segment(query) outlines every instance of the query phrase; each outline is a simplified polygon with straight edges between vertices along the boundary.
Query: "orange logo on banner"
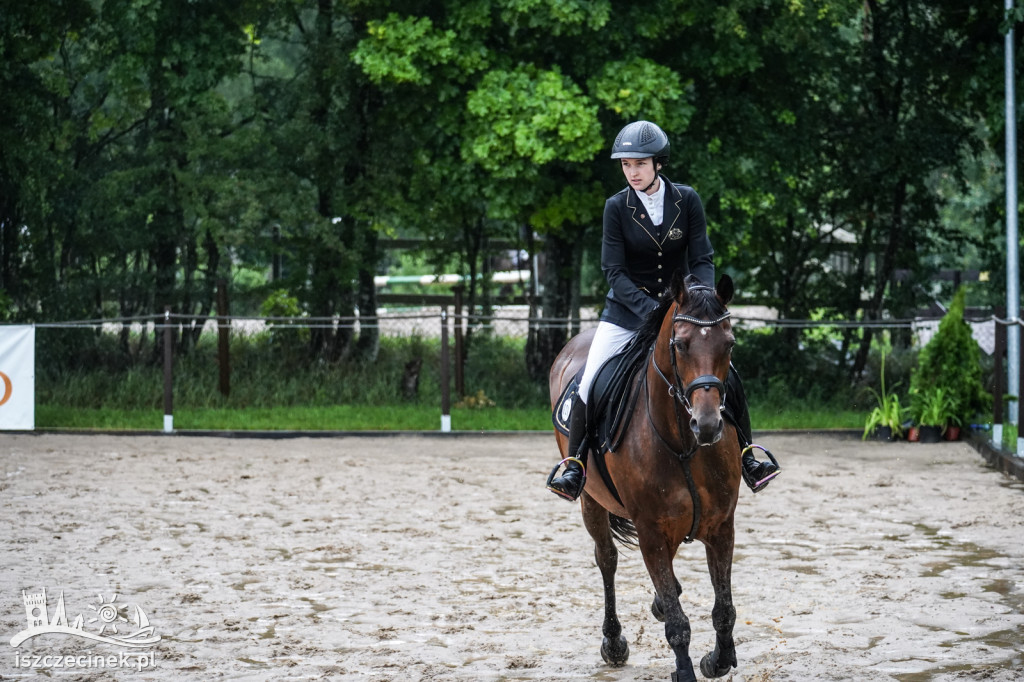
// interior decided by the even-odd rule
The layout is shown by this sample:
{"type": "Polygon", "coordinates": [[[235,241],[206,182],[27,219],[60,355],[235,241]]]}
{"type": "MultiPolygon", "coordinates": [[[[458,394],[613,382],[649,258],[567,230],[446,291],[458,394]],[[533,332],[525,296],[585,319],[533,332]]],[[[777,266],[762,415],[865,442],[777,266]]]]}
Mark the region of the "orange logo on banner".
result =
{"type": "Polygon", "coordinates": [[[10,378],[4,373],[0,371],[0,379],[2,379],[4,386],[3,395],[0,399],[0,407],[7,402],[11,396],[13,388],[10,378]]]}

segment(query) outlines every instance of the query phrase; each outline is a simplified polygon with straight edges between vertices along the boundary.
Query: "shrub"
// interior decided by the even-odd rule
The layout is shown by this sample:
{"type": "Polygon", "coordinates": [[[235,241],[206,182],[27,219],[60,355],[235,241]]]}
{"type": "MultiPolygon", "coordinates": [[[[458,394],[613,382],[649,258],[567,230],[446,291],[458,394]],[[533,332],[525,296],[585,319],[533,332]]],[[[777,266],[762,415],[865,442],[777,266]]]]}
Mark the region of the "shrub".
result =
{"type": "Polygon", "coordinates": [[[955,294],[949,309],[940,322],[937,332],[919,353],[917,366],[911,376],[911,392],[914,411],[920,413],[923,407],[920,403],[926,396],[933,395],[936,389],[941,389],[951,403],[950,409],[963,420],[967,421],[977,413],[986,409],[992,398],[984,388],[981,350],[964,318],[966,291],[962,286],[955,294]]]}

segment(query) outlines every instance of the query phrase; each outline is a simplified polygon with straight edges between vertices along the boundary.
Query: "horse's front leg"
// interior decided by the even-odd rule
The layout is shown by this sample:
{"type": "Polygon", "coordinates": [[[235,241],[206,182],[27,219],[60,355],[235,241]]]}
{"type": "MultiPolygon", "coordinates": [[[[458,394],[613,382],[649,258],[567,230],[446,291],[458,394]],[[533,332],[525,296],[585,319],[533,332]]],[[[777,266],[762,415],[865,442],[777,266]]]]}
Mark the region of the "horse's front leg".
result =
{"type": "Polygon", "coordinates": [[[712,613],[713,626],[716,632],[716,642],[715,649],[703,657],[700,664],[701,673],[709,679],[723,676],[738,665],[733,634],[736,617],[736,612],[732,601],[731,582],[731,573],[734,545],[734,528],[731,518],[716,534],[705,541],[705,546],[710,577],[715,593],[715,601],[712,613]]]}
{"type": "Polygon", "coordinates": [[[657,593],[657,602],[664,617],[666,638],[676,657],[676,668],[671,677],[672,682],[697,682],[689,652],[691,633],[690,623],[681,606],[679,600],[681,590],[673,571],[672,562],[676,548],[668,546],[665,537],[655,528],[652,532],[639,532],[640,544],[645,563],[657,593]]]}
{"type": "Polygon", "coordinates": [[[582,508],[585,525],[595,544],[595,558],[602,575],[604,591],[605,612],[602,630],[603,634],[601,653],[603,660],[611,665],[620,666],[627,662],[629,654],[628,643],[621,633],[622,629],[616,610],[615,581],[618,553],[611,533],[609,513],[584,491],[582,498],[582,508]]]}

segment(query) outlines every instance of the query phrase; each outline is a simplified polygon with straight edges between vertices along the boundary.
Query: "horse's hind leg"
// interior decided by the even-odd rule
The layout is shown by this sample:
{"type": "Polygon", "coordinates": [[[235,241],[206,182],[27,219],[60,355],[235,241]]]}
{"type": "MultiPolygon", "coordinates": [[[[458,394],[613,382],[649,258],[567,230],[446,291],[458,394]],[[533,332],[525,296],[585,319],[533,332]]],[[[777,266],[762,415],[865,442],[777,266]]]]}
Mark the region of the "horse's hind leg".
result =
{"type": "Polygon", "coordinates": [[[627,641],[621,634],[622,628],[616,612],[616,601],[614,581],[617,564],[618,552],[611,533],[609,513],[584,491],[582,509],[585,525],[595,544],[595,558],[603,579],[605,606],[605,613],[602,630],[603,636],[601,655],[605,662],[617,666],[625,664],[628,659],[629,651],[627,641]]]}
{"type": "Polygon", "coordinates": [[[724,525],[717,534],[705,542],[708,567],[715,594],[715,601],[712,613],[713,626],[716,632],[716,648],[701,660],[700,667],[702,674],[709,678],[722,677],[738,664],[733,636],[736,613],[732,600],[731,585],[731,572],[734,544],[734,529],[731,522],[724,525]]]}
{"type": "Polygon", "coordinates": [[[660,606],[664,618],[666,638],[676,656],[676,670],[671,677],[672,682],[696,682],[693,666],[689,654],[691,631],[689,621],[679,602],[681,590],[673,572],[672,561],[676,548],[668,545],[664,536],[656,529],[649,533],[639,532],[642,553],[657,594],[656,601],[660,606]]]}

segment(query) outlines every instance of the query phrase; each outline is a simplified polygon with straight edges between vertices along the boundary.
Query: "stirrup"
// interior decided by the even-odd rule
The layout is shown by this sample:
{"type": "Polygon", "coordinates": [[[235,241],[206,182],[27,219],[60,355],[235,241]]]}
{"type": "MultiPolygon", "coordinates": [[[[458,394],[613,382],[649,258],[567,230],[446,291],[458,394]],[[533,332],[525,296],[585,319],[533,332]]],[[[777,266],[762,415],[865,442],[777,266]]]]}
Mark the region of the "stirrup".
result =
{"type": "Polygon", "coordinates": [[[553,492],[563,498],[571,502],[575,502],[579,495],[575,497],[570,496],[567,492],[555,488],[551,485],[554,479],[556,474],[563,464],[570,461],[574,461],[579,464],[583,474],[582,484],[580,490],[580,495],[585,486],[586,478],[586,467],[583,461],[577,457],[567,457],[556,464],[550,473],[547,479],[547,489],[553,492]]]}
{"type": "MultiPolygon", "coordinates": [[[[741,472],[744,480],[754,493],[758,492],[766,487],[769,482],[781,473],[781,467],[772,453],[761,445],[751,443],[744,448],[740,453],[741,461],[741,472]],[[745,467],[742,462],[743,457],[746,453],[755,448],[761,450],[777,469],[759,480],[754,480],[745,467]]],[[[764,462],[758,462],[759,465],[764,462]]]]}

